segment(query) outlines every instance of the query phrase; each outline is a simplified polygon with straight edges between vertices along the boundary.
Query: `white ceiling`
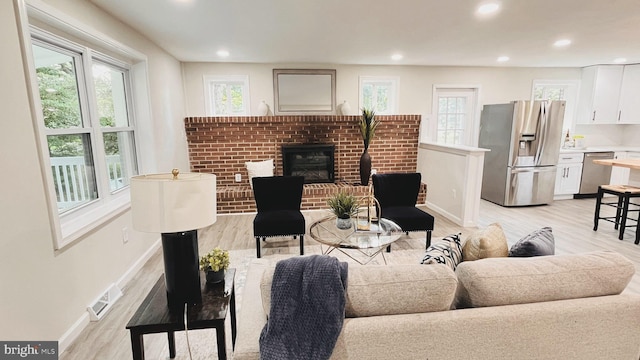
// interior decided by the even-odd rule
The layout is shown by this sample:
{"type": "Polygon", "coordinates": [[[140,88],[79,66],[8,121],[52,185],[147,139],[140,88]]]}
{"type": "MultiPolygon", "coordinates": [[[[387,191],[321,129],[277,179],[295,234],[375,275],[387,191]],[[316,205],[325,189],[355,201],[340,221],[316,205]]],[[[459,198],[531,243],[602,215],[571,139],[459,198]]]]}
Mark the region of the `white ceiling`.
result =
{"type": "Polygon", "coordinates": [[[492,17],[479,18],[474,14],[480,0],[88,0],[133,27],[180,60],[185,62],[206,61],[272,63],[355,64],[396,64],[409,65],[579,67],[597,64],[611,64],[615,58],[626,58],[628,63],[640,63],[640,0],[499,0],[502,9],[492,17]],[[572,44],[565,48],[554,48],[552,44],[560,38],[572,39],[572,44]],[[221,58],[215,53],[222,49],[229,51],[228,58],[221,58]],[[499,63],[495,60],[502,55],[511,57],[507,63],[499,63]],[[391,60],[390,55],[400,53],[405,57],[398,61],[391,60]]]}

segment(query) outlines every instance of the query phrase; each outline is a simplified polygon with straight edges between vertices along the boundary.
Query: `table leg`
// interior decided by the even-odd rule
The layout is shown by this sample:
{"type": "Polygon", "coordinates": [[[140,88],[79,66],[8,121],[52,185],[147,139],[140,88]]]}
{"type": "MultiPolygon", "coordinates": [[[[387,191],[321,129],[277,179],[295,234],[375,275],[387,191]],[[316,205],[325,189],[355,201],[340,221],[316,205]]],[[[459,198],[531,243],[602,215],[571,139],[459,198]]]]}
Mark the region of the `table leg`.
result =
{"type": "Polygon", "coordinates": [[[136,360],[144,360],[144,345],[143,334],[135,332],[136,331],[131,330],[130,333],[132,347],[132,351],[133,359],[136,360]]]}
{"type": "Polygon", "coordinates": [[[216,332],[217,342],[218,359],[221,360],[226,360],[226,351],[225,330],[225,326],[223,322],[221,325],[215,327],[216,332]]]}
{"type": "Polygon", "coordinates": [[[236,326],[236,308],[235,289],[235,285],[233,285],[232,289],[230,302],[231,320],[232,345],[232,349],[235,349],[236,331],[237,333],[236,326]]]}
{"type": "Polygon", "coordinates": [[[175,332],[173,331],[169,331],[167,334],[168,338],[168,342],[169,348],[170,358],[172,359],[176,357],[175,337],[175,332]]]}

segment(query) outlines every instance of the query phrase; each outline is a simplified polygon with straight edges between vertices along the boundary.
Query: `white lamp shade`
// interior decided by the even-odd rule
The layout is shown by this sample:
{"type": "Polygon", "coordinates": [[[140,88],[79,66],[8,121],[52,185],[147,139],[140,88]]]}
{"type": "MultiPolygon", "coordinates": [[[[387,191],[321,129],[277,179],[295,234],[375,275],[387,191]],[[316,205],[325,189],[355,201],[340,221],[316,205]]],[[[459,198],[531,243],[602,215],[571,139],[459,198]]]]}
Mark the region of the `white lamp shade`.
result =
{"type": "Polygon", "coordinates": [[[178,178],[174,180],[172,174],[159,174],[135,176],[131,178],[131,205],[133,224],[135,230],[146,232],[172,233],[200,229],[216,222],[216,176],[212,174],[194,173],[178,174],[178,178]]]}

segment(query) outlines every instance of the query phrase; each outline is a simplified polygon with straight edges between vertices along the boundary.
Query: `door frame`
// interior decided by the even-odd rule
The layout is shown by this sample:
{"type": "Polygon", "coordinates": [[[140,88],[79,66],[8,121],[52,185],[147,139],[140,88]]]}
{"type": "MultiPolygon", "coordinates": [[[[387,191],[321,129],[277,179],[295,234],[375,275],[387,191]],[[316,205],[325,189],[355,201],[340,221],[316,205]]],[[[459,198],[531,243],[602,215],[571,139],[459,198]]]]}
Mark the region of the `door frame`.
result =
{"type": "Polygon", "coordinates": [[[430,132],[429,137],[435,143],[437,139],[437,126],[438,104],[438,96],[440,91],[457,91],[472,92],[473,94],[471,104],[471,113],[468,119],[471,123],[469,127],[469,132],[466,136],[465,146],[477,147],[478,143],[480,119],[480,113],[479,108],[480,100],[481,86],[477,84],[434,84],[432,88],[432,114],[431,118],[432,120],[428,127],[430,132]]]}

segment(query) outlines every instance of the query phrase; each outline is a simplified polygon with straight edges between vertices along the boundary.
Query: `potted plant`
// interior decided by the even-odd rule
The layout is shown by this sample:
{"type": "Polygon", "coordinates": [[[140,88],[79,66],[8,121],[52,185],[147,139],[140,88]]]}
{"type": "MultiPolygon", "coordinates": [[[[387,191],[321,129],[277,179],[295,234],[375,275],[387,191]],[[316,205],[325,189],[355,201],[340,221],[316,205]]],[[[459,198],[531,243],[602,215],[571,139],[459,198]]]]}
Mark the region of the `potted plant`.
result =
{"type": "Polygon", "coordinates": [[[362,108],[362,115],[358,121],[358,123],[364,146],[364,150],[360,160],[360,175],[361,185],[368,185],[371,171],[371,158],[368,152],[368,148],[375,134],[375,131],[379,123],[379,121],[375,119],[375,111],[372,109],[362,108]]]}
{"type": "Polygon", "coordinates": [[[224,279],[225,270],[229,267],[230,260],[229,259],[229,252],[217,247],[201,257],[199,262],[201,270],[205,271],[206,275],[206,281],[209,283],[217,283],[223,281],[224,279]]]}
{"type": "Polygon", "coordinates": [[[332,213],[337,217],[336,226],[340,229],[349,229],[352,225],[351,217],[357,214],[359,205],[358,200],[354,195],[341,191],[328,199],[327,203],[330,208],[332,213]]]}

